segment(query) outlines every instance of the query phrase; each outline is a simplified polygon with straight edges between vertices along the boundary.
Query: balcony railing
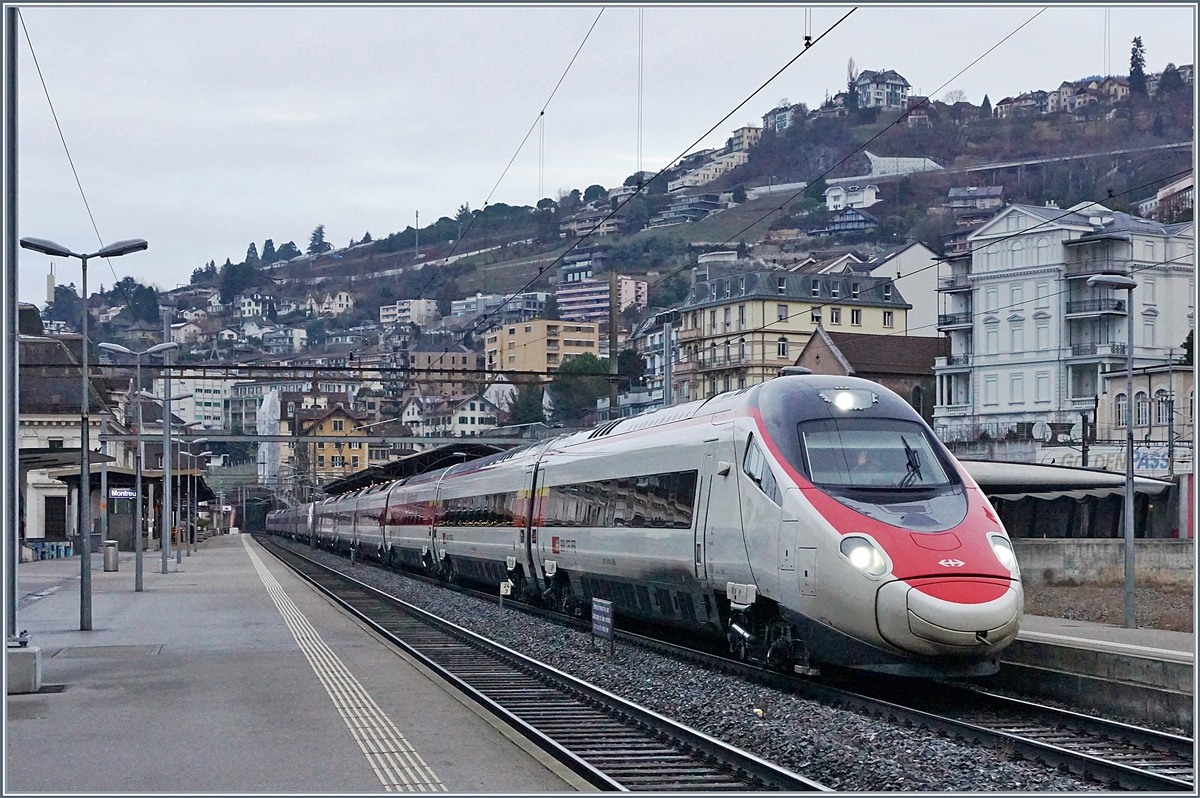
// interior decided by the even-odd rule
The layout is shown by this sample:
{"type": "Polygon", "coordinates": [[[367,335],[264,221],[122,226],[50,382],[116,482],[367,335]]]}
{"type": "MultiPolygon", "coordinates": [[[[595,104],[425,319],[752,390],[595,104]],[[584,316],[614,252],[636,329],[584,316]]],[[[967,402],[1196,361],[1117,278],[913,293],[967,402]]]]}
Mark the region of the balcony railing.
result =
{"type": "Polygon", "coordinates": [[[1124,300],[1109,298],[1077,301],[1068,301],[1066,307],[1066,314],[1099,313],[1113,312],[1124,313],[1126,304],[1124,300]]]}
{"type": "Polygon", "coordinates": [[[966,289],[970,288],[969,276],[965,274],[959,274],[941,278],[938,284],[938,289],[944,291],[949,291],[966,289]]]}
{"type": "Polygon", "coordinates": [[[1071,348],[1072,356],[1078,357],[1081,356],[1098,355],[1102,356],[1109,355],[1114,355],[1124,356],[1126,353],[1126,346],[1124,343],[1115,342],[1102,344],[1092,343],[1088,343],[1072,344],[1071,348]]]}
{"type": "Polygon", "coordinates": [[[968,325],[972,322],[972,313],[968,312],[961,313],[939,314],[938,319],[938,328],[968,325]]]}
{"type": "Polygon", "coordinates": [[[1129,274],[1131,264],[1128,260],[1104,258],[1095,258],[1066,264],[1064,273],[1068,276],[1081,276],[1105,273],[1129,274]]]}
{"type": "Polygon", "coordinates": [[[958,355],[951,355],[946,358],[947,366],[965,366],[970,365],[971,359],[971,354],[960,354],[958,355]]]}

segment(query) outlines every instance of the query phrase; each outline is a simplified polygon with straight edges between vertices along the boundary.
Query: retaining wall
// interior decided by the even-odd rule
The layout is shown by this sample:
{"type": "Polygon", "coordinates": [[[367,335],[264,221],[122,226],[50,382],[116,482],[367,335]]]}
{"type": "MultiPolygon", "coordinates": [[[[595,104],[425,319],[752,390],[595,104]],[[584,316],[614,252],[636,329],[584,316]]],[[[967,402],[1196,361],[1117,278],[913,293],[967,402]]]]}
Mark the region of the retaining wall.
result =
{"type": "MultiPolygon", "coordinates": [[[[1011,540],[1019,563],[1023,582],[1027,584],[1119,586],[1124,583],[1124,539],[1026,539],[1016,538],[1011,540]]],[[[1194,539],[1136,539],[1134,543],[1135,578],[1137,586],[1192,590],[1194,584],[1194,539]]]]}

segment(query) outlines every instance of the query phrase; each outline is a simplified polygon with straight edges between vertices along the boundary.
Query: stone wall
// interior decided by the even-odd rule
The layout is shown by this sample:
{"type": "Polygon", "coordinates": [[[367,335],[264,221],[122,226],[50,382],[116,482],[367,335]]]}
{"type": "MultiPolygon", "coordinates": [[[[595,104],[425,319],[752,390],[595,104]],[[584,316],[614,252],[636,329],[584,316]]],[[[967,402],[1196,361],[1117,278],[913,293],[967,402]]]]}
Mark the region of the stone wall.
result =
{"type": "MultiPolygon", "coordinates": [[[[1023,580],[1026,584],[1120,586],[1124,581],[1124,539],[1013,539],[1012,543],[1016,553],[1023,580]]],[[[1135,577],[1137,586],[1191,590],[1194,584],[1194,539],[1136,539],[1135,544],[1135,577]]]]}

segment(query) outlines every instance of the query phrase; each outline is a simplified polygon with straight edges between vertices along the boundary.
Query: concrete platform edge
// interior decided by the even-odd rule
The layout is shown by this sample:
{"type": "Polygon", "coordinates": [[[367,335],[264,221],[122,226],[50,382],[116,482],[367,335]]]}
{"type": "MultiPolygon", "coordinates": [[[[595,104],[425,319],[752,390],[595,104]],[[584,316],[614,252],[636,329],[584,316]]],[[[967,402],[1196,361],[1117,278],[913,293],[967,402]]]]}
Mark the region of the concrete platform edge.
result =
{"type": "MultiPolygon", "coordinates": [[[[384,644],[392,653],[413,667],[479,717],[577,791],[599,791],[596,787],[583,779],[494,715],[480,706],[477,702],[394,644],[367,624],[360,618],[336,602],[308,580],[300,579],[302,583],[380,643],[384,644]]],[[[264,554],[270,555],[269,551],[259,546],[264,554]]]]}

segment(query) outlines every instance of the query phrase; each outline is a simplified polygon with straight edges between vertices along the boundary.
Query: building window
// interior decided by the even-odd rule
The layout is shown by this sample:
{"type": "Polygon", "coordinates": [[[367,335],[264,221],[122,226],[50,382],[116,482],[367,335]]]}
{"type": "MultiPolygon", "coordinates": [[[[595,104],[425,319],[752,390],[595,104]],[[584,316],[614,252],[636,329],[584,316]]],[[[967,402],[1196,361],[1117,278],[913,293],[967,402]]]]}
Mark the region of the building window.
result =
{"type": "Polygon", "coordinates": [[[834,298],[838,298],[840,294],[840,283],[835,281],[831,285],[831,296],[834,298]]]}
{"type": "Polygon", "coordinates": [[[1013,325],[1010,331],[1010,351],[1015,353],[1024,351],[1023,334],[1023,325],[1018,323],[1013,325]]]}
{"type": "Polygon", "coordinates": [[[738,284],[739,282],[739,294],[744,296],[746,292],[746,284],[745,277],[739,277],[738,284]]]}
{"type": "Polygon", "coordinates": [[[746,306],[741,304],[738,308],[738,330],[742,330],[745,329],[746,323],[746,306]]]}
{"type": "Polygon", "coordinates": [[[730,362],[731,358],[731,342],[727,340],[724,345],[724,357],[726,362],[730,362]]]}
{"type": "Polygon", "coordinates": [[[1155,279],[1152,277],[1145,277],[1142,288],[1142,295],[1143,303],[1147,305],[1152,305],[1156,304],[1155,293],[1155,279]]]}
{"type": "Polygon", "coordinates": [[[788,312],[789,306],[785,304],[780,304],[782,305],[777,305],[777,321],[788,321],[788,312]]]}
{"type": "Polygon", "coordinates": [[[1046,402],[1050,401],[1050,376],[1049,372],[1038,372],[1035,376],[1035,401],[1040,402],[1046,402]]]}
{"type": "Polygon", "coordinates": [[[813,279],[811,287],[811,296],[815,298],[820,297],[820,285],[818,280],[813,279]]]}
{"type": "Polygon", "coordinates": [[[862,313],[861,309],[853,308],[855,309],[851,309],[851,326],[861,326],[862,322],[862,313]]]}
{"type": "Polygon", "coordinates": [[[726,307],[723,314],[724,320],[724,332],[730,331],[732,324],[732,308],[726,307]]]}
{"type": "Polygon", "coordinates": [[[1135,394],[1136,422],[1136,426],[1146,426],[1150,424],[1150,401],[1148,395],[1144,392],[1139,391],[1135,394]]]}
{"type": "Polygon", "coordinates": [[[894,327],[894,311],[886,310],[883,313],[883,327],[888,328],[894,327]]]}
{"type": "Polygon", "coordinates": [[[1115,404],[1116,410],[1115,414],[1116,420],[1116,426],[1121,427],[1128,426],[1129,416],[1128,400],[1126,394],[1122,393],[1115,396],[1115,404]]]}
{"type": "Polygon", "coordinates": [[[1145,318],[1143,325],[1143,347],[1155,347],[1155,322],[1153,318],[1145,318]]]}
{"type": "Polygon", "coordinates": [[[781,295],[786,294],[786,278],[780,276],[777,280],[777,293],[781,295]]]}
{"type": "Polygon", "coordinates": [[[1019,284],[1015,284],[1010,287],[1010,302],[1011,306],[1016,307],[1023,303],[1023,285],[1019,284]]]}
{"type": "Polygon", "coordinates": [[[1038,323],[1036,329],[1037,350],[1044,351],[1050,349],[1050,344],[1049,327],[1048,323],[1038,323]]]}
{"type": "Polygon", "coordinates": [[[788,342],[786,338],[782,337],[777,340],[777,355],[781,358],[786,358],[788,355],[788,342]]]}
{"type": "Polygon", "coordinates": [[[1164,389],[1160,389],[1155,393],[1156,415],[1156,424],[1165,425],[1169,423],[1171,415],[1171,405],[1168,392],[1164,389]]]}
{"type": "Polygon", "coordinates": [[[998,405],[998,375],[986,375],[984,379],[984,405],[998,405]]]}
{"type": "Polygon", "coordinates": [[[356,455],[351,457],[351,466],[356,469],[359,467],[360,461],[360,457],[356,455]]]}
{"type": "Polygon", "coordinates": [[[818,306],[811,311],[811,323],[815,325],[821,324],[822,317],[821,310],[818,306]]]}
{"type": "Polygon", "coordinates": [[[709,317],[709,328],[710,334],[715,334],[717,329],[716,316],[716,309],[710,310],[709,317]]]}
{"type": "Polygon", "coordinates": [[[888,284],[883,287],[883,300],[887,302],[891,301],[892,297],[892,286],[888,284]]]}
{"type": "Polygon", "coordinates": [[[739,340],[739,359],[744,361],[746,356],[746,351],[745,338],[739,340]]]}
{"type": "Polygon", "coordinates": [[[851,297],[856,299],[859,295],[860,289],[860,284],[857,282],[851,282],[851,297]]]}
{"type": "Polygon", "coordinates": [[[989,312],[995,312],[998,308],[998,288],[994,287],[986,288],[985,295],[985,310],[989,312]]]}
{"type": "Polygon", "coordinates": [[[987,327],[985,334],[986,354],[998,354],[998,329],[995,325],[987,327]]]}
{"type": "Polygon", "coordinates": [[[331,458],[331,467],[340,467],[344,466],[344,456],[340,455],[332,455],[331,458]]]}
{"type": "Polygon", "coordinates": [[[1010,376],[1010,404],[1024,404],[1024,395],[1023,374],[1014,374],[1010,376]]]}
{"type": "Polygon", "coordinates": [[[834,308],[830,308],[830,323],[841,325],[841,309],[837,307],[832,307],[834,308]]]}
{"type": "Polygon", "coordinates": [[[317,464],[318,468],[325,468],[325,459],[324,455],[317,455],[317,464]]]}

